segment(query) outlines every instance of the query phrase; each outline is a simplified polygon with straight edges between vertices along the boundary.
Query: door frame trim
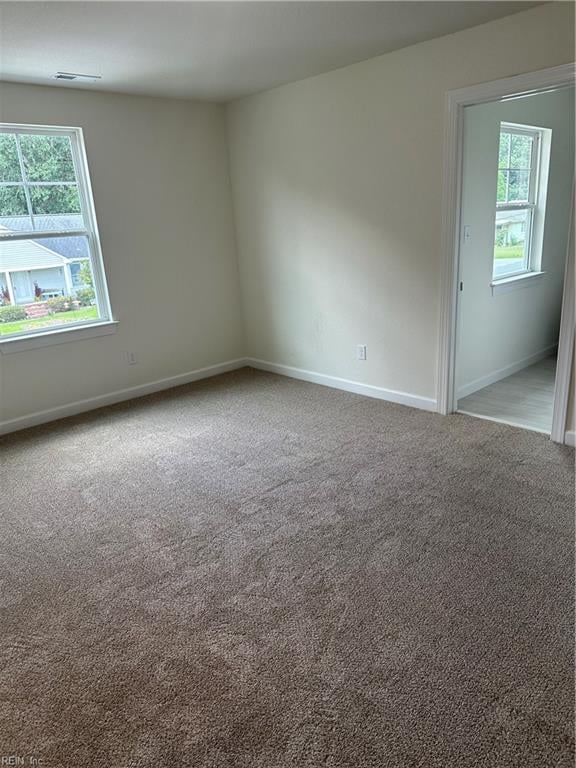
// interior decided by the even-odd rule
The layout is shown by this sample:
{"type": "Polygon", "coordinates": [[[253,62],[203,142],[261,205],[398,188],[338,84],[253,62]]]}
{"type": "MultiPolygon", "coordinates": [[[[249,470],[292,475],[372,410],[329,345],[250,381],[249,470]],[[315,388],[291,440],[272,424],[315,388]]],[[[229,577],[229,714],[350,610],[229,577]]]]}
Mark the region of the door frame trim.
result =
{"type": "Polygon", "coordinates": [[[562,443],[566,441],[568,405],[574,348],[575,332],[575,279],[574,268],[575,254],[574,231],[574,206],[575,198],[573,185],[568,243],[566,260],[558,350],[554,395],[553,414],[551,433],[551,439],[556,442],[562,443]]]}
{"type": "MultiPolygon", "coordinates": [[[[455,375],[457,322],[458,288],[459,277],[463,141],[463,116],[465,107],[488,102],[502,101],[524,95],[534,94],[576,84],[575,67],[572,63],[509,77],[446,92],[445,99],[442,210],[442,256],[439,339],[437,369],[437,400],[439,413],[448,414],[456,411],[455,375]]],[[[572,233],[566,267],[556,379],[552,439],[564,443],[574,337],[574,307],[570,279],[573,283],[573,237],[572,233]]]]}

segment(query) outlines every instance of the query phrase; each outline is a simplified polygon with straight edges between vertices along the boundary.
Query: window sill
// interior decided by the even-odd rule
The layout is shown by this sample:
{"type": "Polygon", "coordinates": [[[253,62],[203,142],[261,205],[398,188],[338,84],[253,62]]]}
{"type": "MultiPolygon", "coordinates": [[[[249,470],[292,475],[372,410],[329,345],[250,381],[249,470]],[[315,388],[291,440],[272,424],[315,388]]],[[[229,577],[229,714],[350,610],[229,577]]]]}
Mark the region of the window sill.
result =
{"type": "Polygon", "coordinates": [[[36,349],[68,342],[83,340],[116,333],[118,321],[104,321],[84,326],[77,326],[70,328],[61,328],[34,334],[4,339],[0,339],[0,353],[8,354],[36,349]]]}
{"type": "Polygon", "coordinates": [[[523,288],[528,287],[541,279],[546,273],[543,271],[536,271],[505,278],[491,282],[492,296],[497,295],[515,290],[519,288],[523,288]]]}

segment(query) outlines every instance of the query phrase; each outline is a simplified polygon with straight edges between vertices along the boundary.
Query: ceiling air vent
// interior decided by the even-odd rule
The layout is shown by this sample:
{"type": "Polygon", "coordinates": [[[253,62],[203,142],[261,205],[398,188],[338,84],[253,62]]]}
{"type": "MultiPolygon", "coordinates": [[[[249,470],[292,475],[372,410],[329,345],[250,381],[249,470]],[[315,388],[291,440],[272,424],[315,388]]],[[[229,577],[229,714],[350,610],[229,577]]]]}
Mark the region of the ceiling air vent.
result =
{"type": "Polygon", "coordinates": [[[57,72],[53,77],[53,79],[69,81],[78,81],[91,82],[100,80],[102,76],[95,75],[75,73],[63,72],[57,72]]]}

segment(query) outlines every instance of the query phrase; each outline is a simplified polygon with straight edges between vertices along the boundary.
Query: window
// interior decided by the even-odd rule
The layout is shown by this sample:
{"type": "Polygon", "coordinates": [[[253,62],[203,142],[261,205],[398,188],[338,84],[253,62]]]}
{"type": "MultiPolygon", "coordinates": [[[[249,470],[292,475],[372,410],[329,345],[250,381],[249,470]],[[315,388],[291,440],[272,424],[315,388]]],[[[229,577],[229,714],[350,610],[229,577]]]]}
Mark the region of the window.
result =
{"type": "Polygon", "coordinates": [[[0,124],[0,340],[19,336],[46,335],[56,330],[107,322],[111,316],[81,131],[77,129],[0,124]]]}
{"type": "Polygon", "coordinates": [[[534,246],[534,236],[535,220],[538,215],[540,157],[542,149],[543,130],[531,127],[501,123],[499,144],[493,275],[495,281],[528,274],[540,270],[539,257],[534,246]]]}

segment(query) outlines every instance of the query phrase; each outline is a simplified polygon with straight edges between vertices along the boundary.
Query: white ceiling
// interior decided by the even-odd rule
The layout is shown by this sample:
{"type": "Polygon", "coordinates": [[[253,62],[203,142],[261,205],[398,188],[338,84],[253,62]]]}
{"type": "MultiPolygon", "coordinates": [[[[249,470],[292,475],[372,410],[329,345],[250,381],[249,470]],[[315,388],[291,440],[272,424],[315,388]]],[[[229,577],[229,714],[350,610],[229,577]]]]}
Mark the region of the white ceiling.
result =
{"type": "Polygon", "coordinates": [[[2,80],[109,91],[225,101],[343,66],[428,39],[434,38],[526,9],[540,3],[532,2],[365,2],[347,2],[0,2],[0,76],[2,80]],[[102,75],[99,83],[61,83],[50,79],[58,70],[102,75]]]}

